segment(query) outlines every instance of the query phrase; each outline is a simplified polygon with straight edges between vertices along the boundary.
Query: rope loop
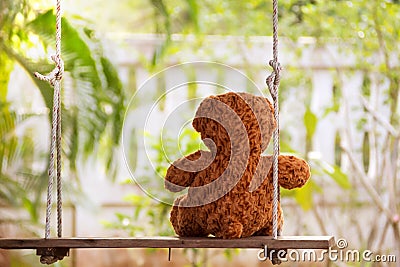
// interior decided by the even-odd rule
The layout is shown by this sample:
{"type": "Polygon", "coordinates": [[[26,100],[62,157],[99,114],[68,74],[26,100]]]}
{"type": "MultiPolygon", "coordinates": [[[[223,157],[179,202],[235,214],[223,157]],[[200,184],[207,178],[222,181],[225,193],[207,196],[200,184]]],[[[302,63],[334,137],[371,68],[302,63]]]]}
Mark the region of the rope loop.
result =
{"type": "Polygon", "coordinates": [[[40,80],[49,82],[51,86],[54,86],[56,81],[60,81],[62,79],[64,72],[64,63],[60,56],[58,55],[53,55],[51,58],[55,64],[56,65],[54,69],[48,74],[47,75],[43,75],[37,72],[34,73],[35,77],[39,79],[40,80]]]}
{"type": "Polygon", "coordinates": [[[279,62],[272,60],[271,61],[270,59],[269,64],[272,68],[273,69],[270,75],[267,77],[266,82],[267,85],[271,95],[274,101],[277,99],[279,85],[280,83],[280,73],[282,69],[282,68],[279,62]]]}
{"type": "Polygon", "coordinates": [[[281,65],[278,61],[272,60],[271,61],[270,59],[269,64],[273,69],[274,74],[275,73],[274,85],[279,86],[280,80],[280,73],[282,69],[281,65]]]}

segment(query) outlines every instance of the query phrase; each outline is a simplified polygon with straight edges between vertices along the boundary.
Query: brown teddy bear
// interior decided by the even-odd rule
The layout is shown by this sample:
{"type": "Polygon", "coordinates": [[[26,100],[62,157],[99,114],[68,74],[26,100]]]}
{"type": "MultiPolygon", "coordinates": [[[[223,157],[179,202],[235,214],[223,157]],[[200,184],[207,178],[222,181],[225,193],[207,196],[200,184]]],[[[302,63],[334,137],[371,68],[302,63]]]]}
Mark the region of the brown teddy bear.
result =
{"type": "MultiPolygon", "coordinates": [[[[245,93],[230,93],[207,97],[201,102],[192,124],[195,130],[201,134],[201,138],[210,151],[204,151],[200,150],[176,161],[168,168],[165,180],[165,188],[173,192],[178,192],[188,187],[188,192],[175,200],[170,216],[170,220],[177,235],[184,237],[194,236],[199,237],[211,235],[221,238],[234,238],[247,237],[253,235],[272,235],[272,205],[273,195],[272,172],[272,157],[260,155],[268,146],[276,125],[273,115],[273,107],[266,98],[245,93]]],[[[303,186],[310,177],[310,168],[304,160],[293,156],[287,156],[279,155],[279,185],[287,189],[291,189],[303,186]]],[[[281,208],[278,204],[278,231],[282,229],[283,221],[281,208]]]]}

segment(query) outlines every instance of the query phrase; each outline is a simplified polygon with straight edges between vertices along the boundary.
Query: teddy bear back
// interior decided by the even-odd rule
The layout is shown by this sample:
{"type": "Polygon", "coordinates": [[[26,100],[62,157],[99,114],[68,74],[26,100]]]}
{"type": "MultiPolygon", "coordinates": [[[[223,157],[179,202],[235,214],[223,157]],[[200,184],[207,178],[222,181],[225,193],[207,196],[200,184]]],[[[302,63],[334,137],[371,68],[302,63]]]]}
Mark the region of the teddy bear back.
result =
{"type": "Polygon", "coordinates": [[[247,190],[259,164],[261,154],[268,144],[275,126],[272,107],[267,99],[246,93],[229,93],[209,97],[202,101],[197,111],[193,122],[193,126],[201,135],[202,140],[210,150],[213,160],[209,166],[198,173],[192,183],[189,192],[193,200],[202,201],[205,197],[208,199],[216,199],[215,196],[222,197],[221,192],[233,192],[247,190]]]}

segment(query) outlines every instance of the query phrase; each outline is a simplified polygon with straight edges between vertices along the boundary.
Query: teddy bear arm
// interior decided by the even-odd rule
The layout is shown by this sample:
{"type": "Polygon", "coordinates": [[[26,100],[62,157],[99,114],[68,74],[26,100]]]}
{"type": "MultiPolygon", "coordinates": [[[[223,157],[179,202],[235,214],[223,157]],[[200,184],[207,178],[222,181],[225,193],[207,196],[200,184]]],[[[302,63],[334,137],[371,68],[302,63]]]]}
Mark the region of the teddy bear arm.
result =
{"type": "Polygon", "coordinates": [[[301,187],[307,182],[310,177],[310,170],[309,166],[305,160],[293,156],[279,155],[279,185],[286,189],[292,189],[301,187]]]}
{"type": "Polygon", "coordinates": [[[165,178],[165,188],[172,192],[178,192],[191,185],[195,177],[198,172],[194,162],[200,158],[202,154],[202,151],[198,151],[175,161],[168,169],[165,178]],[[192,166],[190,164],[193,162],[192,166]]]}

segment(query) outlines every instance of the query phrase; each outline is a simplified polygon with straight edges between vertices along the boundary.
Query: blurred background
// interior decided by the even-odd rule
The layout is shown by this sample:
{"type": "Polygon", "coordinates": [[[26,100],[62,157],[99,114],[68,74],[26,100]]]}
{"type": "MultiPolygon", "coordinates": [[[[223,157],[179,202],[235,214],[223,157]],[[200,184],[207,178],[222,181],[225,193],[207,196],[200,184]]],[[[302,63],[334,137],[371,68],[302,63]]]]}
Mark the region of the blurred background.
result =
{"type": "MultiPolygon", "coordinates": [[[[164,120],[179,101],[198,99],[223,91],[193,83],[181,87],[178,95],[164,94],[178,81],[212,81],[237,91],[269,94],[264,81],[271,71],[267,63],[272,57],[272,1],[252,0],[248,1],[144,0],[131,1],[69,0],[64,2],[62,57],[65,62],[62,96],[63,133],[64,236],[95,237],[113,237],[174,235],[169,219],[168,195],[163,195],[162,178],[171,161],[200,148],[201,139],[188,124],[177,134],[158,123],[149,131],[136,127],[123,127],[124,120],[133,121],[140,115],[142,106],[157,102],[154,111],[156,122],[164,120]],[[159,72],[170,66],[191,61],[210,61],[225,64],[233,68],[209,68],[201,64],[195,64],[165,72],[159,72]],[[154,190],[163,203],[148,196],[132,178],[132,174],[140,179],[141,186],[154,190]],[[129,101],[145,84],[147,92],[132,105],[129,101]],[[122,135],[128,136],[129,143],[122,148],[122,135]],[[146,146],[140,141],[146,136],[146,146]]],[[[399,100],[400,2],[396,0],[323,1],[319,0],[279,0],[280,61],[284,68],[280,88],[281,116],[281,151],[306,158],[312,168],[312,180],[302,190],[282,191],[282,206],[285,218],[284,235],[330,235],[348,240],[349,249],[370,250],[375,254],[395,255],[400,262],[400,181],[400,107],[399,100]]],[[[32,72],[48,73],[53,67],[48,57],[54,53],[55,1],[0,0],[0,238],[43,237],[44,227],[52,90],[50,86],[33,78],[32,72]]],[[[56,266],[222,266],[269,266],[270,262],[259,262],[255,250],[229,250],[201,249],[173,250],[172,262],[167,261],[168,251],[145,249],[117,250],[73,250],[70,256],[56,266]]],[[[41,266],[34,251],[0,251],[0,266],[41,266]]],[[[283,266],[398,266],[399,263],[325,262],[319,263],[288,263],[283,266]]],[[[185,122],[194,116],[195,104],[187,106],[180,119],[185,122]]]]}

